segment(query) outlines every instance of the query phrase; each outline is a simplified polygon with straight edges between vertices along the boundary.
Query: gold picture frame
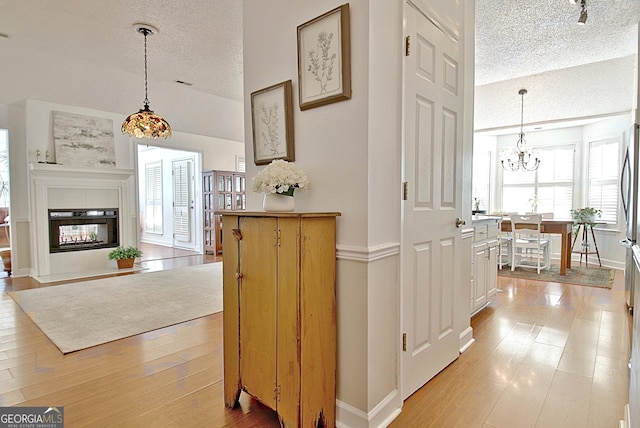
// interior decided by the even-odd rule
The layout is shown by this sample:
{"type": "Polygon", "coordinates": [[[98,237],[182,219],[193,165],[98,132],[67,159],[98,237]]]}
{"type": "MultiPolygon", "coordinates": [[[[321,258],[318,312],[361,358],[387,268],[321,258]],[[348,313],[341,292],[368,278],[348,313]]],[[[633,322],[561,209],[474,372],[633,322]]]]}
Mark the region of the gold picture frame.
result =
{"type": "Polygon", "coordinates": [[[350,26],[349,3],[338,7],[302,24],[297,27],[299,107],[304,110],[344,100],[351,98],[350,38],[350,26]]]}
{"type": "Polygon", "coordinates": [[[282,159],[291,162],[295,160],[294,149],[293,104],[292,81],[288,80],[251,93],[252,128],[253,134],[254,164],[259,165],[267,164],[276,159],[282,159]]]}

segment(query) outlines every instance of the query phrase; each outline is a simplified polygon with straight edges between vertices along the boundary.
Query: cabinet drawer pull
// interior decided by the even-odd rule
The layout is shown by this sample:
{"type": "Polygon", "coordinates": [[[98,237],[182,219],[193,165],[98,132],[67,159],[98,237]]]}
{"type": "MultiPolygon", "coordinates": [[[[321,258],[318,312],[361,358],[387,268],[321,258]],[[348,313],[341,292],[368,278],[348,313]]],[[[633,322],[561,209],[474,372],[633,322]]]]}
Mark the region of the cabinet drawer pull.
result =
{"type": "Polygon", "coordinates": [[[236,272],[235,274],[235,278],[237,279],[241,279],[243,278],[243,274],[240,272],[236,272]]]}
{"type": "Polygon", "coordinates": [[[238,229],[232,229],[232,233],[233,235],[238,241],[242,239],[242,235],[240,230],[238,229]]]}

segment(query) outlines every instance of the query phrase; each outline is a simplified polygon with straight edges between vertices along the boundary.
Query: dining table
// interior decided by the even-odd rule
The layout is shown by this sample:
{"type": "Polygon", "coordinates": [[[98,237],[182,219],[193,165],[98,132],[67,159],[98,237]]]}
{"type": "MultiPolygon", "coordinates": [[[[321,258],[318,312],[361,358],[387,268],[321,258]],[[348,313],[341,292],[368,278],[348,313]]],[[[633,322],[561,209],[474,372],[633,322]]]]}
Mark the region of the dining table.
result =
{"type": "MultiPolygon", "coordinates": [[[[543,219],[541,223],[541,233],[548,234],[561,234],[561,240],[560,274],[564,276],[571,267],[571,237],[573,224],[574,224],[573,220],[543,219]]],[[[511,222],[508,217],[503,217],[500,226],[501,232],[512,232],[512,227],[511,222]]]]}

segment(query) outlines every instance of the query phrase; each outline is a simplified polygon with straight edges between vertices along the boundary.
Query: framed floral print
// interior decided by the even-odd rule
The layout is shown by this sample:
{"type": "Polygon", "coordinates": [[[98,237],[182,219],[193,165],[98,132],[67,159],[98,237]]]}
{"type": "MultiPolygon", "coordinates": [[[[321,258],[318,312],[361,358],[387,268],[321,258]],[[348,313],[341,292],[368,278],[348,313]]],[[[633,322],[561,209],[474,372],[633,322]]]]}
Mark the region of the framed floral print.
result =
{"type": "Polygon", "coordinates": [[[336,8],[297,27],[299,90],[299,109],[304,110],[351,98],[350,40],[349,3],[336,8]]]}
{"type": "Polygon", "coordinates": [[[288,80],[252,93],[251,98],[252,127],[253,133],[254,163],[258,165],[267,164],[276,159],[281,159],[294,162],[294,138],[292,80],[288,80]]]}

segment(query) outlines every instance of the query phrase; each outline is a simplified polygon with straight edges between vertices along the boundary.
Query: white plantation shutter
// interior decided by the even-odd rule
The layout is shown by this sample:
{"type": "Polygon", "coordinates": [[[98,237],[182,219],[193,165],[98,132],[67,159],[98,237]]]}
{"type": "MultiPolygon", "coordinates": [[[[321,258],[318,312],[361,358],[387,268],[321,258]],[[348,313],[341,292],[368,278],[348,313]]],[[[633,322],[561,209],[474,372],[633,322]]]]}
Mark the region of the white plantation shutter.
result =
{"type": "Polygon", "coordinates": [[[174,239],[179,241],[190,242],[191,238],[190,196],[190,192],[191,163],[188,159],[184,161],[173,161],[173,180],[174,214],[173,227],[174,239]]]}
{"type": "Polygon", "coordinates": [[[620,146],[618,141],[614,140],[603,140],[590,143],[589,152],[589,176],[588,199],[588,206],[601,210],[602,214],[599,220],[607,223],[616,224],[618,217],[617,209],[618,205],[618,193],[619,155],[620,146]]]}
{"type": "Polygon", "coordinates": [[[529,212],[533,210],[534,201],[537,205],[535,208],[536,212],[553,212],[555,218],[569,218],[573,199],[574,145],[563,145],[536,149],[536,155],[540,160],[540,167],[535,171],[525,171],[511,172],[506,170],[503,174],[502,203],[504,212],[529,212]]]}
{"type": "MultiPolygon", "coordinates": [[[[473,198],[480,200],[480,210],[489,210],[490,200],[490,183],[492,160],[491,152],[486,152],[484,153],[477,153],[473,166],[473,198]]],[[[475,202],[472,208],[475,210],[475,202]]]]}
{"type": "Polygon", "coordinates": [[[574,145],[554,147],[540,152],[541,163],[538,172],[538,192],[537,190],[538,199],[537,212],[553,212],[555,218],[570,218],[570,212],[572,208],[573,194],[574,158],[574,145]]]}
{"type": "Polygon", "coordinates": [[[145,165],[145,210],[144,227],[146,232],[162,234],[163,224],[162,207],[163,203],[162,196],[162,162],[153,162],[145,165]]]}

